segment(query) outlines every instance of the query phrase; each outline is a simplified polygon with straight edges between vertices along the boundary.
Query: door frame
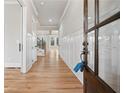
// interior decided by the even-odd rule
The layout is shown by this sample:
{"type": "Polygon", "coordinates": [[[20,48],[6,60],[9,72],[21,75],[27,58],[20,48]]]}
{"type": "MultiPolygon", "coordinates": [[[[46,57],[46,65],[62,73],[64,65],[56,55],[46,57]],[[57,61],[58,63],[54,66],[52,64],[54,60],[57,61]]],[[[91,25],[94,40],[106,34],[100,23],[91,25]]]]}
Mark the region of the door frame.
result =
{"type": "Polygon", "coordinates": [[[22,19],[21,27],[22,29],[21,30],[22,34],[21,32],[22,40],[21,48],[22,50],[22,55],[21,68],[21,73],[26,73],[27,72],[26,69],[26,40],[27,28],[27,24],[26,26],[27,22],[26,19],[27,21],[27,9],[26,2],[23,0],[17,0],[22,7],[22,11],[21,15],[22,13],[21,17],[22,16],[21,20],[22,19]]]}
{"type": "MultiPolygon", "coordinates": [[[[120,17],[120,11],[106,19],[101,22],[99,22],[99,0],[94,0],[95,2],[95,11],[94,9],[95,15],[95,19],[94,17],[95,21],[94,26],[88,29],[88,0],[84,0],[84,42],[87,42],[87,34],[90,32],[94,31],[95,33],[95,47],[94,51],[95,49],[95,55],[94,53],[95,58],[94,63],[94,73],[87,65],[88,64],[87,57],[87,52],[83,57],[86,63],[86,69],[85,67],[84,74],[84,93],[87,93],[86,89],[87,90],[86,82],[88,81],[85,79],[86,72],[85,74],[86,70],[92,74],[93,76],[94,79],[95,77],[94,82],[96,83],[104,89],[105,87],[108,92],[109,90],[109,93],[115,93],[115,91],[109,86],[108,85],[108,84],[103,81],[98,75],[98,63],[99,65],[98,57],[99,59],[98,50],[99,52],[98,48],[99,50],[98,43],[98,38],[99,28],[115,21],[119,19],[120,17]],[[102,85],[106,86],[103,88],[102,85]],[[98,80],[95,80],[96,79],[98,80]]],[[[88,44],[85,45],[85,46],[87,50],[88,44]]]]}
{"type": "Polygon", "coordinates": [[[23,10],[22,6],[18,0],[17,1],[21,8],[21,14],[20,12],[21,16],[20,14],[21,18],[20,16],[21,21],[20,24],[20,40],[19,44],[21,44],[19,46],[20,50],[19,48],[20,52],[20,60],[21,64],[20,69],[22,69],[23,56],[23,49],[22,51],[23,47],[22,49],[23,39],[23,28],[22,27],[23,23],[22,18],[23,20],[22,12],[23,14],[23,10]]]}

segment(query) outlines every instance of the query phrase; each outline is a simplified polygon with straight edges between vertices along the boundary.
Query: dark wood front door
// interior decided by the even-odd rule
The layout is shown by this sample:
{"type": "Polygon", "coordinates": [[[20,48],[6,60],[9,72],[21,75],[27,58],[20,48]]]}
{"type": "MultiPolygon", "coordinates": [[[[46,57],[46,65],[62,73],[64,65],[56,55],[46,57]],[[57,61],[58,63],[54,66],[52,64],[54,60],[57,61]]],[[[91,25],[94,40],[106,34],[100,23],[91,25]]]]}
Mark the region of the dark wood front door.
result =
{"type": "Polygon", "coordinates": [[[84,2],[84,26],[85,36],[84,34],[85,39],[85,43],[83,43],[83,50],[85,51],[84,56],[83,56],[86,63],[86,66],[84,72],[84,77],[85,93],[120,93],[120,78],[120,53],[120,41],[119,37],[120,33],[120,17],[119,0],[83,0],[84,2]]]}

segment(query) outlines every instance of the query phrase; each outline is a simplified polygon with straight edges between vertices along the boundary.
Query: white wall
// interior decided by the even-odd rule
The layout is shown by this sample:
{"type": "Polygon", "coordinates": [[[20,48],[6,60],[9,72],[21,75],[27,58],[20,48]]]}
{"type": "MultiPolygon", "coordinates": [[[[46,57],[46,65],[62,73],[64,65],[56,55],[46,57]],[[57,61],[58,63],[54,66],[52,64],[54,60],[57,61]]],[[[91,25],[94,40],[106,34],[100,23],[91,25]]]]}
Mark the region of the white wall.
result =
{"type": "Polygon", "coordinates": [[[5,32],[5,46],[4,50],[5,54],[5,67],[21,67],[20,53],[19,50],[19,43],[21,43],[20,40],[21,24],[21,8],[19,4],[18,3],[16,4],[5,4],[4,17],[5,17],[4,21],[5,19],[5,26],[4,24],[5,32]]]}
{"type": "Polygon", "coordinates": [[[70,2],[69,2],[67,10],[60,24],[60,31],[59,29],[60,33],[59,32],[60,40],[60,48],[59,46],[60,55],[63,59],[64,61],[69,67],[76,76],[81,82],[82,84],[83,82],[83,73],[81,72],[75,73],[73,70],[76,64],[80,62],[80,54],[82,50],[83,34],[83,0],[70,0],[70,2]]]}

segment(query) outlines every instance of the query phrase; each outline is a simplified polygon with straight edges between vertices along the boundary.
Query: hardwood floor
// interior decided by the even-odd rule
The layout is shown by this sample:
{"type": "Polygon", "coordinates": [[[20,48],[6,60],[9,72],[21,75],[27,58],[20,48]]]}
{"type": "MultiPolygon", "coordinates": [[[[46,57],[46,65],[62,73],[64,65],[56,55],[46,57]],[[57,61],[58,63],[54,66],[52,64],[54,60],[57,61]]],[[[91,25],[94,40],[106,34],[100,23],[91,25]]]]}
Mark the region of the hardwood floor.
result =
{"type": "Polygon", "coordinates": [[[63,59],[58,58],[57,51],[57,50],[53,49],[55,50],[51,50],[45,57],[38,57],[38,61],[34,64],[31,70],[26,74],[21,74],[19,71],[19,69],[5,69],[5,93],[83,93],[83,87],[81,83],[79,81],[70,70],[64,63],[62,60],[63,59]]]}

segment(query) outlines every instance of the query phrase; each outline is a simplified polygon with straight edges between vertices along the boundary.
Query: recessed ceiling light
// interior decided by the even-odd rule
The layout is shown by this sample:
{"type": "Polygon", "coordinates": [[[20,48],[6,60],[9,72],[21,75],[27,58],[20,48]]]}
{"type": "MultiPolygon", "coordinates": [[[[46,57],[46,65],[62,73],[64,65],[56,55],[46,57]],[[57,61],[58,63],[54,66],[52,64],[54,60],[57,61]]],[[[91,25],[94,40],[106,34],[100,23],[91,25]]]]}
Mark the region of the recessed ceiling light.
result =
{"type": "Polygon", "coordinates": [[[91,19],[91,17],[88,17],[88,19],[91,19]]]}
{"type": "Polygon", "coordinates": [[[42,5],[44,5],[44,2],[39,3],[42,5]]]}
{"type": "Polygon", "coordinates": [[[52,19],[49,19],[49,22],[52,22],[52,19]]]}

